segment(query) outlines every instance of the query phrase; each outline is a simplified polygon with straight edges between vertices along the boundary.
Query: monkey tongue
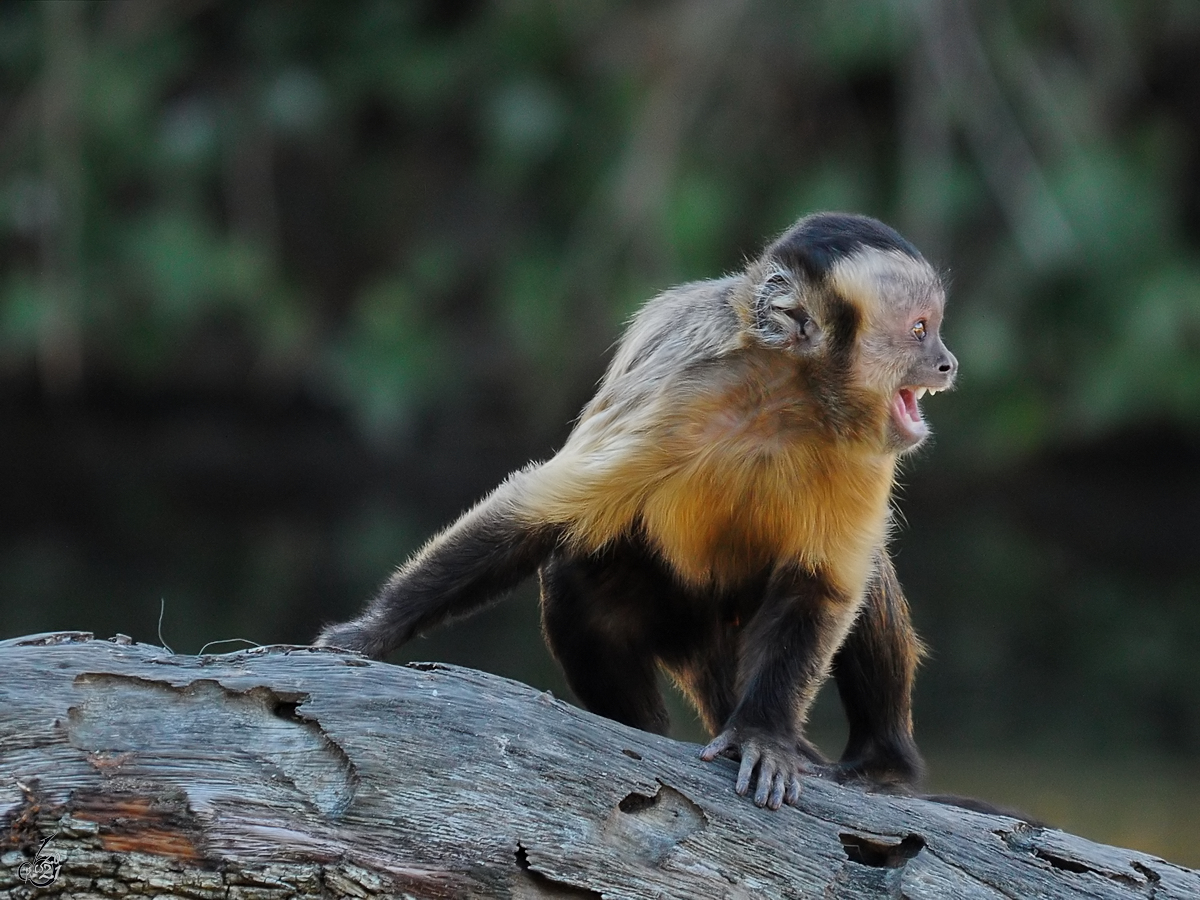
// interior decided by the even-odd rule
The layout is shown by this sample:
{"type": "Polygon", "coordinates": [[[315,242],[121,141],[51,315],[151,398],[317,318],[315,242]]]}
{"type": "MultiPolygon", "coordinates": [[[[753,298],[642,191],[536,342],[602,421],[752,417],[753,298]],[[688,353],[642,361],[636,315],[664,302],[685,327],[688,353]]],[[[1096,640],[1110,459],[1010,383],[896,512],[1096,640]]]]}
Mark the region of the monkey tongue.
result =
{"type": "Polygon", "coordinates": [[[904,435],[915,441],[924,437],[928,431],[928,427],[922,417],[914,389],[906,388],[901,388],[893,398],[892,407],[892,417],[896,425],[904,435]]]}

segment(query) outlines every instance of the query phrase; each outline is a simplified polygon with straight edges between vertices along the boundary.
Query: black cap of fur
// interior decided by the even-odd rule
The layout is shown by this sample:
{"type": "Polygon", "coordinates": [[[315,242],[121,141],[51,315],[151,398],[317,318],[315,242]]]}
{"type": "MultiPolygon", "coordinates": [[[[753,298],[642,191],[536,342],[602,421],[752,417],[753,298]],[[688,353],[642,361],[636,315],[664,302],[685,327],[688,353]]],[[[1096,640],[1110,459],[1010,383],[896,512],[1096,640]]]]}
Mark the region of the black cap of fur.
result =
{"type": "Polygon", "coordinates": [[[792,271],[800,271],[810,278],[818,281],[827,274],[837,260],[844,258],[863,248],[898,251],[914,259],[923,259],[918,250],[895,230],[879,221],[870,217],[840,213],[819,213],[803,218],[771,245],[767,252],[792,271]]]}

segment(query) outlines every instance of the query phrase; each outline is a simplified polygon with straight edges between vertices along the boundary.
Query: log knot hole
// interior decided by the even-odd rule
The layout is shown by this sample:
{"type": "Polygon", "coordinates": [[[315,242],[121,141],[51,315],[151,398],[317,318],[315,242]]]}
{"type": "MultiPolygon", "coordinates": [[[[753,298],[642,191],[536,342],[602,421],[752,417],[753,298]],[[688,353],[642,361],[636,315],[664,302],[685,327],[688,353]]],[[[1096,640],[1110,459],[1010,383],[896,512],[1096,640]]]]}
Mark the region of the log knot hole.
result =
{"type": "Polygon", "coordinates": [[[847,861],[823,894],[825,900],[903,900],[908,896],[903,887],[905,868],[926,846],[925,838],[911,833],[902,837],[891,835],[865,834],[843,831],[839,836],[847,861]]]}
{"type": "Polygon", "coordinates": [[[850,861],[874,868],[885,868],[892,869],[901,868],[918,855],[927,844],[919,834],[909,834],[898,840],[890,839],[878,836],[869,836],[853,833],[840,833],[839,837],[847,857],[850,861]]]}
{"type": "Polygon", "coordinates": [[[660,862],[681,842],[707,826],[707,819],[699,806],[678,790],[661,783],[653,796],[634,791],[625,796],[609,816],[601,831],[601,838],[604,842],[654,863],[660,862]]]}

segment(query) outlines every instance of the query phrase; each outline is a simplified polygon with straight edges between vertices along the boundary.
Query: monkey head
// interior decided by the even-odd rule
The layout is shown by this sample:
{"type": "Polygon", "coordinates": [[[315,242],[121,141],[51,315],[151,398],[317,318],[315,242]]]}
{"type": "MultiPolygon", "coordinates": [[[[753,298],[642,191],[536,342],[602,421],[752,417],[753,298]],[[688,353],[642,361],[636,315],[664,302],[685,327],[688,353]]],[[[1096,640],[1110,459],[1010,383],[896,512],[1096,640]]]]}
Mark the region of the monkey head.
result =
{"type": "Polygon", "coordinates": [[[801,219],[746,269],[752,289],[748,315],[741,316],[754,340],[762,346],[787,352],[806,362],[799,367],[817,382],[816,388],[830,409],[854,408],[854,421],[862,422],[861,410],[871,409],[880,427],[871,431],[883,451],[899,453],[917,448],[931,433],[918,405],[923,395],[951,388],[959,364],[940,336],[946,294],[940,276],[908,241],[888,226],[868,217],[825,212],[801,219]]]}

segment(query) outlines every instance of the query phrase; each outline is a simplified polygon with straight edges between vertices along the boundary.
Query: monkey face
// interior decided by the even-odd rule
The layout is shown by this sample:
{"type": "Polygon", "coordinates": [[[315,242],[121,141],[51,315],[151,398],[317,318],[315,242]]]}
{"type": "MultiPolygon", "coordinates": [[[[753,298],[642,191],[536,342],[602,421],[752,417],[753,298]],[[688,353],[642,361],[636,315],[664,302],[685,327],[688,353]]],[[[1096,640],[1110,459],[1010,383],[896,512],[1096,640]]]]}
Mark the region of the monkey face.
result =
{"type": "Polygon", "coordinates": [[[875,410],[876,437],[883,452],[898,453],[913,450],[931,433],[918,403],[925,394],[951,388],[958,364],[939,336],[945,300],[941,279],[912,247],[859,245],[843,252],[829,254],[825,267],[818,269],[806,257],[804,266],[768,268],[757,292],[759,319],[767,323],[763,330],[778,335],[776,346],[803,349],[809,370],[821,373],[827,405],[834,407],[875,410]],[[803,338],[797,336],[799,323],[803,323],[803,338]]]}
{"type": "Polygon", "coordinates": [[[894,286],[883,286],[881,293],[884,302],[881,316],[882,334],[869,346],[885,346],[893,364],[887,369],[899,379],[891,384],[887,440],[898,453],[914,449],[928,437],[930,430],[921,413],[919,402],[926,393],[935,393],[952,387],[958,368],[957,358],[946,347],[940,335],[944,306],[944,293],[939,280],[930,280],[932,270],[926,265],[910,268],[909,275],[894,286]],[[889,297],[889,287],[896,292],[889,297]]]}
{"type": "Polygon", "coordinates": [[[959,363],[939,336],[946,296],[939,277],[923,259],[894,251],[866,248],[831,267],[829,289],[860,312],[862,319],[852,379],[886,403],[887,414],[883,440],[888,450],[899,453],[916,448],[931,433],[918,404],[925,393],[935,393],[952,387],[959,363]]]}

